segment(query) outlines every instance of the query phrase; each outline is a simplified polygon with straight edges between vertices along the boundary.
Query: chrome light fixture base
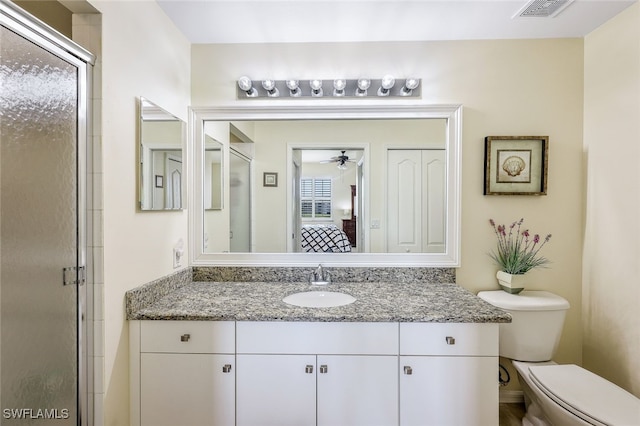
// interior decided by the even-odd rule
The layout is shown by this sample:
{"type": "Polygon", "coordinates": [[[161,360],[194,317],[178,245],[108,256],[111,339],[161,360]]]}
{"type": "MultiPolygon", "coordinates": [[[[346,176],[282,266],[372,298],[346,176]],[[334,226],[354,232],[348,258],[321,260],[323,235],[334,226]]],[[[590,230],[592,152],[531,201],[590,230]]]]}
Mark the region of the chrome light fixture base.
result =
{"type": "Polygon", "coordinates": [[[236,90],[236,100],[264,99],[358,99],[375,98],[379,99],[400,98],[421,98],[421,80],[416,78],[396,79],[392,76],[388,75],[380,79],[344,79],[340,78],[328,79],[296,80],[297,79],[277,80],[264,79],[260,80],[252,80],[247,77],[243,77],[237,81],[236,90]]]}

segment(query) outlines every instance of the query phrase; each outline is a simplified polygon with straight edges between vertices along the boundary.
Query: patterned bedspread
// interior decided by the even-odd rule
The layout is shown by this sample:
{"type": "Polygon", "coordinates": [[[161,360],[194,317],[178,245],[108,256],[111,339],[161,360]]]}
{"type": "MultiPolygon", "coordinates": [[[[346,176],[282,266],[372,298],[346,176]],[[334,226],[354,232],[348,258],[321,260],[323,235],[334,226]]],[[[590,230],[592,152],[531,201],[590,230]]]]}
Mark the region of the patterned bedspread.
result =
{"type": "Polygon", "coordinates": [[[351,245],[346,234],[334,224],[305,225],[302,227],[301,240],[301,247],[304,252],[351,252],[351,245]]]}

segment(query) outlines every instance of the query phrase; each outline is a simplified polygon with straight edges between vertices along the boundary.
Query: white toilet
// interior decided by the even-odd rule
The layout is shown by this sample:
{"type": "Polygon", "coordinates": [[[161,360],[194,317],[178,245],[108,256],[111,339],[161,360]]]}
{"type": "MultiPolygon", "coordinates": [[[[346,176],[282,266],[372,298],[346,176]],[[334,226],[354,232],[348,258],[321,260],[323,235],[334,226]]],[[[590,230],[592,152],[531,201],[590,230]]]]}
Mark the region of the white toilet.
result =
{"type": "Polygon", "coordinates": [[[640,399],[612,383],[576,365],[559,365],[551,360],[559,343],[566,311],[570,305],[564,298],[546,291],[524,291],[519,294],[510,294],[502,290],[478,292],[478,297],[510,313],[513,322],[500,324],[499,347],[500,355],[511,359],[522,387],[527,411],[523,422],[524,426],[606,425],[617,426],[631,426],[640,425],[640,399]]]}

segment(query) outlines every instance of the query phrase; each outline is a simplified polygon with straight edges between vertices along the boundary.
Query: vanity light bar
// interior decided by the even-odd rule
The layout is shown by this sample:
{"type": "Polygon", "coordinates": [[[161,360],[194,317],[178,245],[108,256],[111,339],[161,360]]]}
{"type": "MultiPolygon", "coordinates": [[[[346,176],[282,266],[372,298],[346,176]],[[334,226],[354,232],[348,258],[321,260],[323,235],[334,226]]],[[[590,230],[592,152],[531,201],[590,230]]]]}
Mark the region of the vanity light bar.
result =
{"type": "Polygon", "coordinates": [[[411,78],[397,80],[390,76],[386,76],[381,79],[345,79],[323,80],[318,79],[310,80],[252,80],[248,77],[244,76],[238,79],[236,86],[237,100],[254,99],[282,99],[313,98],[317,99],[340,98],[421,98],[421,79],[411,78]]]}

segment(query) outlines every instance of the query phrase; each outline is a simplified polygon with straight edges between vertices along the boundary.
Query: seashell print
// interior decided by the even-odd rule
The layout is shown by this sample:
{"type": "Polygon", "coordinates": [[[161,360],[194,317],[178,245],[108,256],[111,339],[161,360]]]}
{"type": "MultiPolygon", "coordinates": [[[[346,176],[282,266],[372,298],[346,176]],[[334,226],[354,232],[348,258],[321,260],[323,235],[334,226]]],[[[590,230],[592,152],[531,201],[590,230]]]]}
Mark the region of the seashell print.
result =
{"type": "Polygon", "coordinates": [[[526,163],[521,157],[517,156],[509,156],[503,163],[502,168],[509,176],[514,177],[519,175],[525,169],[526,163]]]}

